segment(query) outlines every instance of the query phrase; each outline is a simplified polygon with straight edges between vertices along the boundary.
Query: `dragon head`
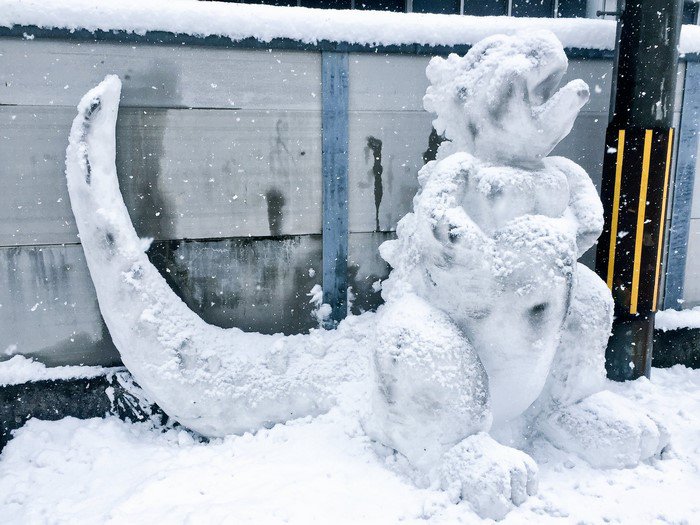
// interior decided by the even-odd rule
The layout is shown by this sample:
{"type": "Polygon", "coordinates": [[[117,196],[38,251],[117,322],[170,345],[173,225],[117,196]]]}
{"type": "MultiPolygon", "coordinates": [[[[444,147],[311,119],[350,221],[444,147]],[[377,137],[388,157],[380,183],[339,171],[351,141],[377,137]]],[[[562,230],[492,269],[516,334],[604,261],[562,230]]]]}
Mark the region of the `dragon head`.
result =
{"type": "Polygon", "coordinates": [[[568,61],[562,45],[553,33],[546,31],[521,32],[512,36],[496,35],[478,42],[463,58],[453,53],[446,59],[438,57],[432,59],[427,69],[430,85],[424,98],[425,109],[438,115],[433,122],[436,131],[450,141],[449,152],[464,151],[486,161],[500,164],[530,166],[539,162],[569,133],[580,109],[589,99],[589,87],[583,80],[573,80],[557,91],[560,82],[568,67],[568,61]]]}

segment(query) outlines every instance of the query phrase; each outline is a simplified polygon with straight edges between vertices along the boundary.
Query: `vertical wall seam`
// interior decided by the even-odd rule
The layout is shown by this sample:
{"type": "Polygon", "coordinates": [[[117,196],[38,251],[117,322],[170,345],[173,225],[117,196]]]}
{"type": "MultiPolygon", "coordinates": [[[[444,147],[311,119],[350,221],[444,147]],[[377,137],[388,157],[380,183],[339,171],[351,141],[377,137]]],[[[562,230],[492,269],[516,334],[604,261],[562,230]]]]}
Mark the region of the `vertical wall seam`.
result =
{"type": "Polygon", "coordinates": [[[684,289],[693,192],[696,169],[698,141],[698,130],[700,114],[700,62],[688,61],[686,66],[681,117],[678,135],[677,157],[672,199],[670,227],[668,233],[668,250],[665,281],[663,307],[675,309],[679,308],[684,297],[684,289]]]}
{"type": "Polygon", "coordinates": [[[322,166],[323,188],[323,292],[324,302],[331,306],[331,312],[326,324],[330,329],[347,315],[347,287],[348,228],[349,224],[348,214],[349,130],[349,60],[348,53],[334,52],[322,52],[322,166]]]}

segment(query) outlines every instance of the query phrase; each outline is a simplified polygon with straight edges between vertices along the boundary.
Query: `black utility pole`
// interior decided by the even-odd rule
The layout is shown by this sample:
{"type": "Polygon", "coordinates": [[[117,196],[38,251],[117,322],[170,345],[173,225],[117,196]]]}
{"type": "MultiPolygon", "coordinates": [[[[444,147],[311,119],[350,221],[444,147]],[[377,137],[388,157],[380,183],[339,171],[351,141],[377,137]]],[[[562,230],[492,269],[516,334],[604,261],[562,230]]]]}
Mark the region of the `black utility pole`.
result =
{"type": "Polygon", "coordinates": [[[649,375],[651,366],[654,317],[659,301],[659,289],[673,139],[672,121],[678,56],[682,0],[621,0],[619,6],[618,33],[613,90],[613,116],[607,129],[602,188],[602,196],[605,212],[605,227],[597,247],[596,270],[611,288],[615,302],[615,320],[606,355],[606,367],[609,378],[622,381],[649,375]]]}

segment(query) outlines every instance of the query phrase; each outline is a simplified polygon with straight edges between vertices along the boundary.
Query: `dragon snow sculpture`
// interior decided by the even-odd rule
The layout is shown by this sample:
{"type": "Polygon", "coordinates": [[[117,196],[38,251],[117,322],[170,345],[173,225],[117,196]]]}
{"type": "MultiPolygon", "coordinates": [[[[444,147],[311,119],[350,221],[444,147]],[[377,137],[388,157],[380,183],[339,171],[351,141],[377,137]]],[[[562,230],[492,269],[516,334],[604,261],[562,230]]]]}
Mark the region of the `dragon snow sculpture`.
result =
{"type": "Polygon", "coordinates": [[[462,57],[433,58],[427,71],[430,82],[424,106],[437,115],[433,125],[447,137],[437,157],[420,171],[414,210],[399,222],[396,240],[383,244],[381,254],[394,268],[384,286],[385,304],[376,312],[348,318],[335,330],[294,336],[264,335],[207,325],[175,295],[143,252],[148,243],[137,236],[120,193],[115,165],[115,128],[121,85],[117,76],[110,76],[83,97],[72,127],[66,161],[69,195],[103,317],[126,366],[153,401],[178,422],[208,437],[240,433],[323,412],[336,405],[352,408],[370,437],[408,459],[417,481],[444,487],[455,499],[466,498],[481,515],[499,518],[536,491],[537,466],[525,453],[499,443],[492,436],[544,434],[554,445],[576,453],[598,467],[627,467],[659,453],[668,440],[662,426],[604,389],[604,350],[611,326],[612,302],[608,289],[596,275],[575,260],[594,243],[602,228],[602,206],[588,175],[568,159],[546,156],[567,135],[589,95],[587,84],[578,79],[556,90],[568,66],[562,46],[550,32],[488,37],[462,57]]]}

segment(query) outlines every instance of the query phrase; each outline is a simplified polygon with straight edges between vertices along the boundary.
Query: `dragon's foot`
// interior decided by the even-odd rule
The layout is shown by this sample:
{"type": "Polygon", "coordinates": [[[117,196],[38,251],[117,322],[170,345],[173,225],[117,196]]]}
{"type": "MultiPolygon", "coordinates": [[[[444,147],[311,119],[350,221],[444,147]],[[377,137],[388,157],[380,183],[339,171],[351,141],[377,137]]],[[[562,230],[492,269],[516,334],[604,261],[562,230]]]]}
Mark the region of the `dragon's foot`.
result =
{"type": "Polygon", "coordinates": [[[545,436],[558,448],[572,452],[583,458],[594,467],[603,468],[631,468],[643,461],[659,454],[668,445],[669,435],[665,427],[637,407],[630,401],[609,391],[603,391],[590,396],[575,404],[556,411],[544,420],[541,428],[545,436]]]}
{"type": "Polygon", "coordinates": [[[527,497],[537,492],[537,467],[534,461],[526,454],[520,451],[500,444],[487,434],[478,433],[463,440],[444,455],[441,471],[441,480],[443,487],[456,500],[462,499],[468,501],[479,515],[485,518],[501,519],[511,510],[525,501],[527,497]]]}

